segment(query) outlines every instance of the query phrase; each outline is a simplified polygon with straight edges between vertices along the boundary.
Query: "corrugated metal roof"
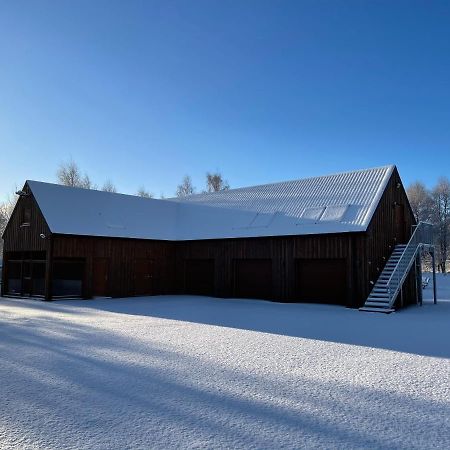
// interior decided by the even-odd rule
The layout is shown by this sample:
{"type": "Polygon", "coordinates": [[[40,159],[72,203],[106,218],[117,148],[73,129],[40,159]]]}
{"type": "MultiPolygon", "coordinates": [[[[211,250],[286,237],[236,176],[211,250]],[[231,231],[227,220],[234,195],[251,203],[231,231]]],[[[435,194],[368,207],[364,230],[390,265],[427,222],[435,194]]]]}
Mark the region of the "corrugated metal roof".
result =
{"type": "Polygon", "coordinates": [[[283,182],[194,195],[174,200],[194,204],[230,209],[250,211],[267,214],[276,212],[288,217],[297,218],[299,224],[303,221],[327,222],[334,221],[365,229],[368,225],[380,197],[395,166],[390,165],[383,167],[283,182]]]}
{"type": "Polygon", "coordinates": [[[146,199],[134,196],[74,188],[32,181],[28,183],[53,233],[170,240],[183,240],[334,233],[366,230],[395,166],[377,168],[284,182],[236,189],[167,200],[146,199]]]}

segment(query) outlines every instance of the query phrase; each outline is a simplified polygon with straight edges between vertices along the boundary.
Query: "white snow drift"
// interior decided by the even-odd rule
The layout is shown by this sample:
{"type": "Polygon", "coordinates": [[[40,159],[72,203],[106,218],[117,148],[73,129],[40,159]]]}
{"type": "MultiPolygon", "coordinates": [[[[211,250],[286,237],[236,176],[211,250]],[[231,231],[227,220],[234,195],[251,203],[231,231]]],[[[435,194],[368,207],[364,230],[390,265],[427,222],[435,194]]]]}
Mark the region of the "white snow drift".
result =
{"type": "MultiPolygon", "coordinates": [[[[193,297],[149,297],[145,298],[44,303],[31,300],[0,299],[0,448],[91,449],[245,448],[402,448],[407,449],[450,448],[450,301],[410,308],[389,316],[363,313],[339,307],[298,304],[292,305],[249,300],[223,300],[193,297]]],[[[450,288],[445,295],[441,283],[440,296],[450,300],[450,288]]],[[[430,297],[431,287],[424,292],[430,297]]]]}

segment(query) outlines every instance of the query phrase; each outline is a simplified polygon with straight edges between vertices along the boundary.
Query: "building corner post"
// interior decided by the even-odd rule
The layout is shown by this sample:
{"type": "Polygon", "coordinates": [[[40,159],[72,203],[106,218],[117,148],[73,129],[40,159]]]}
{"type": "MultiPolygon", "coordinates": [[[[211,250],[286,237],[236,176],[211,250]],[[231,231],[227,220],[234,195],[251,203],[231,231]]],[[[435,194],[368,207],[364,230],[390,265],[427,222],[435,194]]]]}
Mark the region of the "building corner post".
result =
{"type": "Polygon", "coordinates": [[[436,279],[435,260],[435,252],[433,248],[432,255],[432,260],[433,278],[433,303],[436,304],[437,304],[437,296],[436,279]]]}
{"type": "Polygon", "coordinates": [[[45,282],[45,301],[52,301],[52,281],[53,275],[52,277],[53,261],[53,238],[51,234],[48,237],[46,261],[45,282]]]}
{"type": "Polygon", "coordinates": [[[3,251],[3,260],[2,265],[3,263],[2,271],[0,291],[0,297],[2,297],[6,294],[5,289],[6,291],[7,273],[7,258],[6,253],[7,252],[3,251]]]}

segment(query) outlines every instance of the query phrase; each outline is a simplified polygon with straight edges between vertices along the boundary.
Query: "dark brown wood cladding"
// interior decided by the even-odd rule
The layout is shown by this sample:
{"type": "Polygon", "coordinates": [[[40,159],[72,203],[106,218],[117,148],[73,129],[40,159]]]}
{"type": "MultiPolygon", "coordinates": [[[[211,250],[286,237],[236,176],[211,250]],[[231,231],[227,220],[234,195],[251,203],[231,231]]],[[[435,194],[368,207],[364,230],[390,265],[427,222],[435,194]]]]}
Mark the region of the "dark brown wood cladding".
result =
{"type": "Polygon", "coordinates": [[[18,198],[17,204],[9,221],[4,233],[4,252],[21,251],[40,251],[47,250],[48,245],[48,241],[40,236],[41,234],[46,237],[50,236],[50,231],[46,222],[32,193],[30,191],[26,184],[23,190],[29,195],[18,198]]]}
{"type": "Polygon", "coordinates": [[[148,275],[151,276],[151,294],[172,294],[177,292],[174,280],[175,242],[112,238],[71,236],[63,235],[53,235],[53,258],[65,257],[78,258],[85,258],[86,264],[86,277],[84,281],[88,298],[93,294],[93,267],[94,259],[103,258],[108,266],[108,276],[109,280],[108,289],[110,295],[114,297],[138,295],[142,295],[143,284],[144,280],[136,280],[137,271],[144,277],[148,275]],[[154,261],[151,273],[137,270],[137,261],[154,261]]]}
{"type": "Polygon", "coordinates": [[[189,259],[184,261],[184,281],[183,292],[187,294],[196,295],[214,296],[215,292],[214,284],[215,276],[215,265],[213,259],[189,259]]]}
{"type": "Polygon", "coordinates": [[[318,303],[332,303],[345,305],[347,302],[347,263],[345,259],[308,259],[297,259],[296,262],[296,295],[299,301],[318,303]]]}
{"type": "MultiPolygon", "coordinates": [[[[212,240],[178,242],[176,249],[176,266],[180,267],[186,259],[213,259],[215,263],[215,296],[222,297],[233,297],[235,293],[235,282],[236,260],[270,259],[272,263],[272,292],[269,296],[276,301],[298,301],[296,262],[297,259],[341,259],[346,261],[346,283],[348,287],[346,295],[346,305],[355,306],[360,303],[364,282],[357,282],[358,278],[353,272],[353,249],[356,248],[356,252],[360,251],[365,243],[365,233],[345,233],[340,234],[254,238],[240,239],[212,240]]],[[[182,286],[182,271],[176,270],[177,285],[182,286]]]]}
{"type": "Polygon", "coordinates": [[[383,194],[366,233],[366,253],[362,255],[364,263],[360,269],[366,282],[364,293],[366,297],[370,292],[372,285],[378,278],[393,250],[397,244],[406,244],[412,233],[412,228],[416,223],[405,191],[397,169],[395,169],[383,194]]]}
{"type": "MultiPolygon", "coordinates": [[[[405,242],[410,236],[414,218],[399,176],[395,169],[380,200],[367,231],[335,234],[185,241],[176,242],[51,234],[33,196],[21,197],[5,232],[5,266],[10,252],[45,250],[47,255],[46,284],[46,298],[50,297],[52,281],[51,273],[54,260],[76,258],[84,261],[83,297],[90,297],[94,295],[129,296],[142,293],[144,288],[151,294],[182,294],[194,284],[196,289],[201,284],[195,271],[185,268],[189,261],[196,261],[197,267],[203,264],[213,267],[208,276],[208,292],[218,297],[233,297],[236,293],[236,261],[255,260],[270,260],[271,292],[266,295],[276,301],[299,301],[298,276],[298,260],[310,260],[320,268],[320,261],[340,261],[339,276],[344,278],[340,302],[352,307],[357,307],[362,305],[396,244],[405,242]],[[28,214],[23,211],[30,208],[30,226],[21,226],[28,214]],[[185,283],[187,274],[193,280],[191,285],[185,283]],[[137,266],[139,261],[147,261],[146,266],[137,266]],[[140,281],[135,278],[140,274],[144,277],[140,281]],[[41,233],[45,235],[45,240],[40,237],[41,233]]],[[[415,294],[414,277],[409,277],[404,300],[407,304],[415,294]]]]}

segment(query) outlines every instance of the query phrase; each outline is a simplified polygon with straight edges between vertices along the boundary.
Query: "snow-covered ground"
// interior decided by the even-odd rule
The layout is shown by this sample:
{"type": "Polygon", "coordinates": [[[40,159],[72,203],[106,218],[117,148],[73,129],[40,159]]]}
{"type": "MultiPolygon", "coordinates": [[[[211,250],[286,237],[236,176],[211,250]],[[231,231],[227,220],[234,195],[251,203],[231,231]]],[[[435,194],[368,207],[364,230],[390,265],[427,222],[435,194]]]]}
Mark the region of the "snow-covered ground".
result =
{"type": "MultiPolygon", "coordinates": [[[[193,297],[157,297],[44,303],[32,300],[0,299],[0,448],[84,449],[257,448],[363,448],[450,449],[450,277],[439,276],[439,304],[435,306],[427,300],[422,308],[411,307],[391,315],[364,313],[339,307],[301,304],[284,304],[247,300],[223,300],[193,297]]],[[[431,284],[424,293],[431,300],[431,284]]]]}

